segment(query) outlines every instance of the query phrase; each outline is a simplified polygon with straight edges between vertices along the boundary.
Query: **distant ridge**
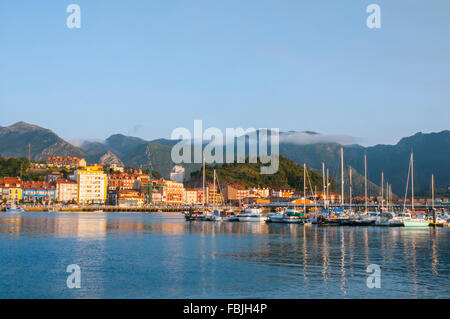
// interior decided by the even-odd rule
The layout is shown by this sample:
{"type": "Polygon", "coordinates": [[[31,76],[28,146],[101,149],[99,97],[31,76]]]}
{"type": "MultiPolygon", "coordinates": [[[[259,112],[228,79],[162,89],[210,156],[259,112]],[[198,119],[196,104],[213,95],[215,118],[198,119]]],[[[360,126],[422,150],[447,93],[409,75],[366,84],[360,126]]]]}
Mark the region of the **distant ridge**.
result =
{"type": "MultiPolygon", "coordinates": [[[[367,152],[368,166],[368,180],[374,182],[371,187],[371,192],[377,192],[383,170],[387,181],[392,184],[394,193],[400,196],[404,195],[410,152],[414,150],[415,162],[415,186],[417,191],[430,189],[431,173],[435,174],[436,187],[447,189],[450,185],[450,129],[439,132],[431,133],[424,133],[420,132],[408,137],[403,138],[395,145],[377,145],[369,147],[364,147],[353,143],[344,146],[344,156],[346,167],[352,166],[354,170],[355,185],[354,190],[355,195],[363,194],[361,179],[364,175],[363,155],[367,152]]],[[[174,164],[171,159],[171,149],[178,141],[163,138],[149,141],[136,137],[114,134],[102,142],[85,142],[79,147],[74,146],[62,139],[50,130],[23,122],[19,122],[9,126],[0,128],[0,155],[6,157],[28,157],[28,144],[31,144],[31,154],[33,160],[42,160],[51,155],[85,157],[89,163],[99,162],[102,157],[109,152],[125,165],[144,169],[148,169],[149,163],[167,179],[174,164]]],[[[320,173],[323,160],[329,169],[331,177],[336,181],[340,181],[340,164],[339,155],[341,143],[326,141],[341,138],[335,135],[330,139],[319,133],[309,131],[301,132],[292,131],[290,132],[280,132],[280,154],[299,164],[306,164],[320,173]],[[295,138],[313,138],[299,141],[295,138]],[[288,136],[290,139],[281,139],[288,136]]],[[[187,173],[199,169],[200,164],[186,164],[187,173]]],[[[109,153],[108,158],[112,158],[109,153]]]]}

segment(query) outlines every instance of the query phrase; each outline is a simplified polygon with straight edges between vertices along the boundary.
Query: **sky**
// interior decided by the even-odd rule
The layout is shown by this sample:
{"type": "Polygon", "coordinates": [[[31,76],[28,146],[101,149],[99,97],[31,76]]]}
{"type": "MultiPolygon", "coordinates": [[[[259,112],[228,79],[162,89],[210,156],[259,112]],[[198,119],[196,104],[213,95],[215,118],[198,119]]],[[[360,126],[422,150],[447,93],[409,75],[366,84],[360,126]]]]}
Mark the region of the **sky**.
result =
{"type": "Polygon", "coordinates": [[[187,127],[192,133],[194,120],[203,120],[203,127],[234,128],[278,128],[282,131],[312,131],[335,136],[352,137],[362,145],[395,144],[400,138],[420,132],[436,132],[450,128],[450,1],[446,0],[308,0],[155,0],[151,1],[57,0],[0,0],[0,126],[8,126],[20,120],[51,129],[67,140],[88,139],[103,139],[117,133],[151,139],[170,136],[175,127],[187,127]],[[81,9],[81,29],[69,29],[66,24],[68,4],[77,3],[81,9]],[[366,24],[368,4],[377,3],[381,9],[381,29],[369,29],[366,24]]]}

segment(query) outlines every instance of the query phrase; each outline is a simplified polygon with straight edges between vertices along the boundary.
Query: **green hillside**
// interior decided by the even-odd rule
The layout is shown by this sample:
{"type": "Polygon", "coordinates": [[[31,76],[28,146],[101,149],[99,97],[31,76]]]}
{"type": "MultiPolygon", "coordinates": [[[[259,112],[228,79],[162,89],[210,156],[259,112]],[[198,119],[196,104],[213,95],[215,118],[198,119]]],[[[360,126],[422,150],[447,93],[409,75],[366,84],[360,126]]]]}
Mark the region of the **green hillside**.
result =
{"type": "MultiPolygon", "coordinates": [[[[280,156],[280,165],[277,173],[270,175],[264,175],[260,173],[260,168],[265,164],[259,163],[240,163],[225,164],[214,166],[206,165],[206,178],[207,182],[213,182],[213,170],[216,169],[216,174],[221,185],[228,184],[239,184],[247,187],[258,186],[267,186],[271,188],[291,188],[299,191],[303,191],[304,173],[303,165],[297,164],[284,156],[280,156]]],[[[316,172],[308,169],[307,171],[313,189],[316,187],[319,192],[323,187],[322,176],[316,172]]],[[[200,187],[202,183],[202,171],[197,171],[191,174],[191,179],[189,183],[191,187],[200,187]]],[[[333,181],[332,187],[335,192],[336,186],[333,181]]],[[[309,187],[309,183],[307,179],[307,187],[309,187]]]]}

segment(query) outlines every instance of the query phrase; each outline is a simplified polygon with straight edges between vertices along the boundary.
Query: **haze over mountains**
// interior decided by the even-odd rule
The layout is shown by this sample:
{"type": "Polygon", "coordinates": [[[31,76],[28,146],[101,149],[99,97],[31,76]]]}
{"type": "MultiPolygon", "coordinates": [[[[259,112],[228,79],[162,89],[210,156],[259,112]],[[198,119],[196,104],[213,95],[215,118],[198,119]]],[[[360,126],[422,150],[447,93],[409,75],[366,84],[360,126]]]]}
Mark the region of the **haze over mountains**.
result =
{"type": "MultiPolygon", "coordinates": [[[[86,158],[88,162],[98,162],[123,164],[127,166],[147,168],[150,160],[155,170],[168,177],[171,168],[174,164],[171,159],[171,148],[178,141],[163,139],[149,141],[136,137],[125,136],[121,134],[112,135],[103,142],[85,142],[79,147],[72,145],[50,130],[22,122],[6,127],[0,127],[0,156],[7,157],[28,157],[28,147],[30,143],[31,159],[41,161],[50,156],[74,156],[86,158]]],[[[376,193],[381,180],[381,172],[384,171],[386,180],[391,184],[394,192],[399,195],[404,194],[411,149],[414,151],[415,163],[415,189],[420,190],[425,190],[430,188],[431,173],[435,173],[436,187],[447,188],[450,184],[450,131],[446,130],[438,133],[418,133],[412,136],[403,138],[395,145],[379,145],[368,147],[356,145],[344,145],[344,163],[354,168],[353,175],[354,191],[357,195],[362,193],[364,169],[364,152],[368,156],[368,179],[375,184],[369,183],[370,193],[376,193]]],[[[332,141],[324,141],[321,134],[310,132],[294,132],[297,136],[312,137],[305,142],[291,137],[293,132],[280,134],[280,154],[285,156],[300,164],[305,164],[321,172],[322,160],[330,170],[330,177],[339,180],[340,176],[340,144],[332,141]]],[[[199,165],[187,165],[188,171],[198,169],[199,165]]],[[[336,136],[336,140],[342,141],[342,136],[336,136]]]]}

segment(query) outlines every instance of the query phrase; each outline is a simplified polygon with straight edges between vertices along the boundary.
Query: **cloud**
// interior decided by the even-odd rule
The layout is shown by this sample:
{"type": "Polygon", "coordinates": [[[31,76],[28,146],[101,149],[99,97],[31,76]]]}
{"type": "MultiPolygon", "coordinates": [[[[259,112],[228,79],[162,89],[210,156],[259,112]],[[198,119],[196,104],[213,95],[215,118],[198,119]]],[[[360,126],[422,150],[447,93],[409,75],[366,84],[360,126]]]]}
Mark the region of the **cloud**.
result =
{"type": "Polygon", "coordinates": [[[86,139],[76,138],[68,137],[70,138],[65,138],[66,141],[71,144],[77,147],[82,147],[84,143],[100,143],[104,144],[105,142],[104,140],[100,139],[86,139]]]}
{"type": "Polygon", "coordinates": [[[316,144],[331,143],[336,143],[346,145],[359,143],[360,139],[356,137],[345,135],[333,135],[321,134],[309,132],[284,132],[280,134],[280,143],[286,143],[300,145],[316,144]]]}

